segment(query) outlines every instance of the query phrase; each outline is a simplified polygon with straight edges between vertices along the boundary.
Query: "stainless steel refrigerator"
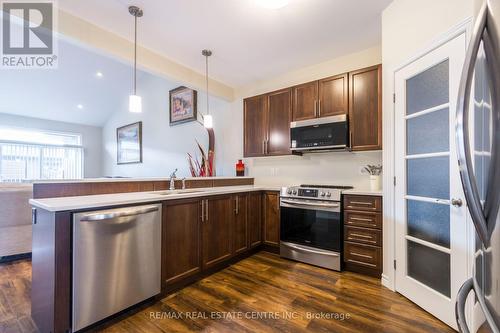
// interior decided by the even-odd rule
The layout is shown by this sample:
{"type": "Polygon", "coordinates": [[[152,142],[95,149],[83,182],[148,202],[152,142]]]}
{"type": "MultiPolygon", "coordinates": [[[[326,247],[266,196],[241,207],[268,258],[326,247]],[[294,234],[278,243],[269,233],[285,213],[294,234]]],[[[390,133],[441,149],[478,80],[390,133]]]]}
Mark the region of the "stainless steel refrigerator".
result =
{"type": "Polygon", "coordinates": [[[457,296],[456,315],[460,332],[500,332],[500,220],[499,216],[500,198],[500,0],[477,0],[476,4],[479,9],[475,20],[474,27],[462,75],[459,93],[456,130],[458,154],[461,178],[466,200],[476,233],[474,260],[473,277],[464,283],[457,296]],[[471,308],[469,319],[466,323],[466,310],[467,298],[471,308]],[[469,296],[473,290],[474,297],[469,296]]]}

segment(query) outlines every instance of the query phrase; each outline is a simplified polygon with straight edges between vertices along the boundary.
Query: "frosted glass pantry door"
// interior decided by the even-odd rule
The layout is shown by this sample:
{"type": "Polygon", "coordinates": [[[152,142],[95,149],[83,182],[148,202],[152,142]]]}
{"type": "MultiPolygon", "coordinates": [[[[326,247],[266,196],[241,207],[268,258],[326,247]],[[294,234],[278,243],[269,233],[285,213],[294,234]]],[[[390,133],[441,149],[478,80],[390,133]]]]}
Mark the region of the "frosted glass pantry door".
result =
{"type": "Polygon", "coordinates": [[[456,328],[454,311],[455,297],[461,284],[467,278],[466,253],[467,249],[466,234],[466,211],[457,162],[454,133],[456,102],[461,71],[465,57],[466,43],[465,35],[461,34],[397,71],[395,75],[395,139],[396,183],[395,195],[396,231],[396,290],[450,326],[456,328]],[[457,200],[462,200],[461,206],[457,200]]]}

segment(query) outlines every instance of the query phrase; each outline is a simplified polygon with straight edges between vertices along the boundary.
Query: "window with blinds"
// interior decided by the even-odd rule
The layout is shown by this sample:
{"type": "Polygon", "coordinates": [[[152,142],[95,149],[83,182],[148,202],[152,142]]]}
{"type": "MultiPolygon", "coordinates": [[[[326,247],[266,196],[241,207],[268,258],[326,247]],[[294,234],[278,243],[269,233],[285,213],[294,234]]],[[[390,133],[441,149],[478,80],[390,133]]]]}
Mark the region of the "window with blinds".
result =
{"type": "Polygon", "coordinates": [[[37,180],[83,179],[83,164],[84,154],[80,134],[66,133],[57,133],[44,131],[10,128],[0,128],[0,182],[28,182],[37,180]]]}

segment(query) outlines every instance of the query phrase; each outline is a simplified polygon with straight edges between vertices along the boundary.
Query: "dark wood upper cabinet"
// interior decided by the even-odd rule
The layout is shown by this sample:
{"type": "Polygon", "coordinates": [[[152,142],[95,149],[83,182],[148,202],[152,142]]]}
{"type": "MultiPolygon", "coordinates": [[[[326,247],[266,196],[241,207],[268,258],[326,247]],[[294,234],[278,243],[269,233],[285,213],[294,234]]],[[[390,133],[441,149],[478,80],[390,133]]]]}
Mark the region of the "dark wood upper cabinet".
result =
{"type": "Polygon", "coordinates": [[[202,222],[203,267],[208,268],[222,262],[232,256],[233,240],[232,234],[233,230],[233,220],[234,216],[232,195],[215,197],[208,199],[202,200],[202,205],[205,212],[202,222]]]}
{"type": "Polygon", "coordinates": [[[293,121],[296,121],[312,119],[317,117],[318,89],[318,81],[314,81],[307,83],[303,84],[293,87],[293,121]]]}
{"type": "Polygon", "coordinates": [[[292,107],[292,93],[291,88],[267,94],[268,116],[268,127],[269,129],[268,140],[266,144],[266,155],[282,155],[291,154],[290,145],[290,127],[292,107]]]}
{"type": "Polygon", "coordinates": [[[290,150],[290,122],[341,115],[347,115],[350,133],[349,145],[353,151],[382,150],[382,122],[381,65],[378,65],[325,78],[320,80],[302,84],[289,88],[244,99],[244,157],[251,157],[293,154],[290,150]]]}
{"type": "Polygon", "coordinates": [[[355,71],[349,73],[349,119],[351,147],[353,151],[378,150],[382,149],[382,106],[381,65],[378,65],[355,71]]]}
{"type": "Polygon", "coordinates": [[[343,115],[348,113],[348,73],[338,75],[323,79],[319,81],[319,93],[318,116],[323,117],[339,115],[343,115]]]}
{"type": "Polygon", "coordinates": [[[249,247],[252,248],[258,246],[262,243],[262,206],[263,202],[261,193],[257,192],[258,193],[250,193],[248,196],[247,226],[248,226],[248,239],[249,247]]]}
{"type": "Polygon", "coordinates": [[[290,127],[292,108],[291,103],[291,88],[274,92],[264,95],[248,98],[244,100],[244,157],[253,157],[275,155],[286,155],[291,154],[290,145],[290,127]]]}
{"type": "Polygon", "coordinates": [[[280,221],[279,192],[266,192],[264,195],[264,244],[274,246],[279,246],[280,236],[280,221]]]}
{"type": "Polygon", "coordinates": [[[177,202],[171,202],[167,201],[163,204],[162,253],[162,276],[163,286],[174,283],[187,277],[195,274],[201,271],[201,241],[200,237],[201,233],[200,225],[201,221],[201,208],[199,199],[190,199],[177,202]]]}
{"type": "Polygon", "coordinates": [[[233,240],[233,253],[238,254],[244,252],[248,249],[248,237],[247,208],[247,202],[248,194],[239,194],[234,196],[234,211],[235,219],[234,217],[233,240]]]}
{"type": "Polygon", "coordinates": [[[250,157],[263,156],[265,153],[265,146],[267,139],[268,130],[267,119],[267,99],[265,95],[258,96],[244,99],[244,157],[250,157]]]}

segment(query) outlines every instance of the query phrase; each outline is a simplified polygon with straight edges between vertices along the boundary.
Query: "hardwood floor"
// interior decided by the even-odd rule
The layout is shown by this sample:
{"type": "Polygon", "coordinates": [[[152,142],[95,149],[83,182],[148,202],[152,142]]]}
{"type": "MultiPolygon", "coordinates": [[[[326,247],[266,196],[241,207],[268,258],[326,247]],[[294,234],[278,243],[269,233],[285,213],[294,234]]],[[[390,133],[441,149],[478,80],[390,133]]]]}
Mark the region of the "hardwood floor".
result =
{"type": "MultiPolygon", "coordinates": [[[[454,331],[401,296],[382,287],[379,280],[349,272],[339,273],[283,259],[265,252],[261,252],[177,292],[123,319],[117,319],[99,330],[110,333],[119,332],[187,332],[191,331],[206,332],[434,332],[452,332],[454,331]]],[[[0,332],[31,332],[35,331],[29,315],[30,261],[22,261],[17,263],[0,265],[0,332]]]]}

